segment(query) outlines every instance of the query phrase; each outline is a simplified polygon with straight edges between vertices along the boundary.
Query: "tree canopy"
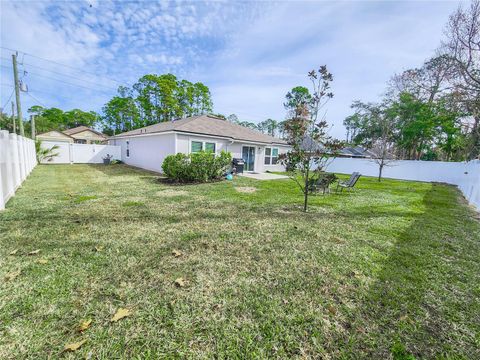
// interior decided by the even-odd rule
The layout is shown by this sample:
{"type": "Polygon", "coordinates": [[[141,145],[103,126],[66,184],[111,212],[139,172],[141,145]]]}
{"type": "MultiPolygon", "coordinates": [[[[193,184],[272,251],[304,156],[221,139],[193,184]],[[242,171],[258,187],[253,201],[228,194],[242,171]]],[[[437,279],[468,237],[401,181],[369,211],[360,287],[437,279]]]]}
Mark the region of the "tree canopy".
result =
{"type": "Polygon", "coordinates": [[[120,87],[117,95],[110,100],[103,108],[103,122],[104,132],[110,134],[117,133],[157,123],[185,117],[208,113],[212,111],[212,102],[209,88],[201,82],[193,83],[187,80],[181,80],[172,74],[157,75],[153,74],[143,75],[131,88],[120,87]]]}
{"type": "MultiPolygon", "coordinates": [[[[473,0],[468,8],[460,7],[450,17],[445,30],[445,38],[434,57],[425,61],[421,67],[407,70],[393,76],[388,85],[385,97],[380,101],[381,105],[373,104],[387,110],[393,120],[393,150],[400,159],[412,159],[456,161],[473,159],[480,156],[480,0],[473,0]]],[[[345,118],[344,123],[347,130],[347,142],[373,147],[377,129],[371,124],[375,123],[371,113],[363,111],[368,106],[360,101],[352,103],[353,114],[345,118]]]]}

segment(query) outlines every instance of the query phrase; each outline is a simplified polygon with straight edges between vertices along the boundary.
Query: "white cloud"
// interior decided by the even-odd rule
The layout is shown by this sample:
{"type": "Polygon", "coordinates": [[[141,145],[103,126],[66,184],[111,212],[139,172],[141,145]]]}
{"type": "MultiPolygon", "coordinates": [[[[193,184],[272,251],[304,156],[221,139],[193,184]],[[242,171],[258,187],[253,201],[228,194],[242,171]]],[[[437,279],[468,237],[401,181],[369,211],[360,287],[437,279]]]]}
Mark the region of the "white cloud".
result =
{"type": "Polygon", "coordinates": [[[334,126],[332,134],[339,137],[345,136],[342,121],[349,113],[352,100],[359,99],[370,101],[378,100],[383,91],[390,76],[407,68],[418,66],[433,54],[440,41],[443,27],[449,15],[456,7],[457,3],[428,3],[326,2],[279,3],[236,33],[221,54],[211,66],[203,79],[210,82],[217,111],[246,113],[250,120],[260,121],[268,117],[284,119],[283,99],[287,91],[297,85],[309,85],[306,75],[310,69],[326,63],[334,76],[333,88],[336,95],[328,106],[328,119],[334,126]],[[274,70],[289,69],[285,71],[274,70]]]}
{"type": "MultiPolygon", "coordinates": [[[[283,120],[285,112],[283,106],[285,92],[297,85],[309,85],[305,74],[313,67],[326,63],[334,75],[334,98],[329,105],[328,119],[335,124],[333,135],[343,137],[342,120],[350,111],[349,106],[354,99],[377,100],[385,87],[385,83],[392,74],[417,65],[433,54],[441,38],[443,26],[448,16],[458,5],[454,2],[250,2],[113,2],[88,0],[84,2],[1,2],[1,46],[16,49],[96,74],[89,74],[27,56],[23,66],[29,73],[25,79],[36,97],[48,106],[100,110],[102,105],[114,94],[119,82],[131,84],[144,74],[172,72],[191,81],[202,81],[211,88],[216,112],[236,113],[245,120],[261,121],[269,117],[283,120]],[[77,80],[26,65],[35,65],[82,79],[77,80]],[[82,86],[78,87],[45,78],[39,75],[59,78],[82,86]]],[[[1,67],[2,82],[11,83],[11,70],[1,67]]],[[[2,65],[10,67],[10,52],[2,49],[2,65]]],[[[11,90],[3,86],[0,98],[3,105],[11,90]]],[[[35,102],[27,96],[23,96],[26,108],[35,102]]]]}

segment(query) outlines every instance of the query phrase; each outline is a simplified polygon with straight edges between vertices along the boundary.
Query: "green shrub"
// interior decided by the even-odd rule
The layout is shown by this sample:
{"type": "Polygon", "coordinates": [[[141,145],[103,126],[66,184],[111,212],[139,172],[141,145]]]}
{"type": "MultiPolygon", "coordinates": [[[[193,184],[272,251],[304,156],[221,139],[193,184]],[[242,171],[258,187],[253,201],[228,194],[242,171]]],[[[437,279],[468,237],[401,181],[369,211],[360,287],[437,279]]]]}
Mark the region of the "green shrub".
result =
{"type": "Polygon", "coordinates": [[[182,153],[174,155],[170,155],[165,158],[162,165],[162,169],[165,176],[172,180],[180,182],[206,182],[221,178],[228,169],[231,163],[231,153],[223,151],[218,155],[210,152],[201,151],[187,155],[182,153]]]}

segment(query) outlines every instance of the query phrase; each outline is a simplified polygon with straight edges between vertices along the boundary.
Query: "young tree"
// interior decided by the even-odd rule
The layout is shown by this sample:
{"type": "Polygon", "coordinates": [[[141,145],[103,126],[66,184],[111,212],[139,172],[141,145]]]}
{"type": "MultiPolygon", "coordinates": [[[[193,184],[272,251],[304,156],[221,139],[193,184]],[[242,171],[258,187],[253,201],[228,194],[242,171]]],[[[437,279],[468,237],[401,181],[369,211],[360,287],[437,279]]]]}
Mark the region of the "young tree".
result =
{"type": "Polygon", "coordinates": [[[393,155],[395,140],[395,134],[397,130],[396,118],[395,114],[386,102],[381,104],[365,103],[356,100],[352,105],[352,108],[355,109],[355,114],[346,119],[352,119],[351,125],[354,127],[354,132],[353,143],[369,148],[374,155],[372,159],[379,167],[378,181],[381,181],[383,171],[385,167],[391,164],[394,160],[393,155]]]}
{"type": "Polygon", "coordinates": [[[372,152],[375,154],[372,160],[377,164],[379,169],[378,180],[380,182],[382,178],[384,167],[391,165],[395,160],[393,156],[393,150],[395,139],[396,119],[390,108],[384,105],[380,105],[378,106],[373,106],[370,110],[371,118],[374,123],[377,130],[378,137],[373,142],[372,152]]]}
{"type": "Polygon", "coordinates": [[[300,188],[304,196],[303,210],[307,212],[309,190],[313,172],[312,167],[316,166],[319,171],[324,169],[329,159],[335,157],[342,145],[340,141],[332,139],[328,134],[328,125],[324,118],[319,113],[333,95],[329,88],[334,76],[322,65],[318,70],[313,70],[308,73],[308,77],[312,84],[312,95],[306,88],[296,87],[286,95],[285,107],[288,111],[289,119],[284,122],[285,138],[292,148],[289,152],[280,156],[280,162],[286,166],[289,176],[300,188]]]}

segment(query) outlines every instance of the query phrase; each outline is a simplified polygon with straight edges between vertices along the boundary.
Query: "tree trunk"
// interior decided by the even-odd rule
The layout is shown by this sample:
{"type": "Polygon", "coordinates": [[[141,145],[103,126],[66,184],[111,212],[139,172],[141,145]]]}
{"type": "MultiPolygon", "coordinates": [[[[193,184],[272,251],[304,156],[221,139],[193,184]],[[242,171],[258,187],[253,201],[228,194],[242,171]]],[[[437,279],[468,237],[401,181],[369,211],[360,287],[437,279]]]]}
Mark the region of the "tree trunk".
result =
{"type": "Polygon", "coordinates": [[[308,202],[308,194],[309,188],[308,190],[309,178],[309,169],[310,163],[309,161],[308,166],[306,172],[305,182],[304,193],[304,212],[308,211],[307,210],[308,202]]]}
{"type": "Polygon", "coordinates": [[[382,177],[382,173],[384,165],[383,163],[379,165],[379,169],[378,182],[380,182],[382,177]]]}

